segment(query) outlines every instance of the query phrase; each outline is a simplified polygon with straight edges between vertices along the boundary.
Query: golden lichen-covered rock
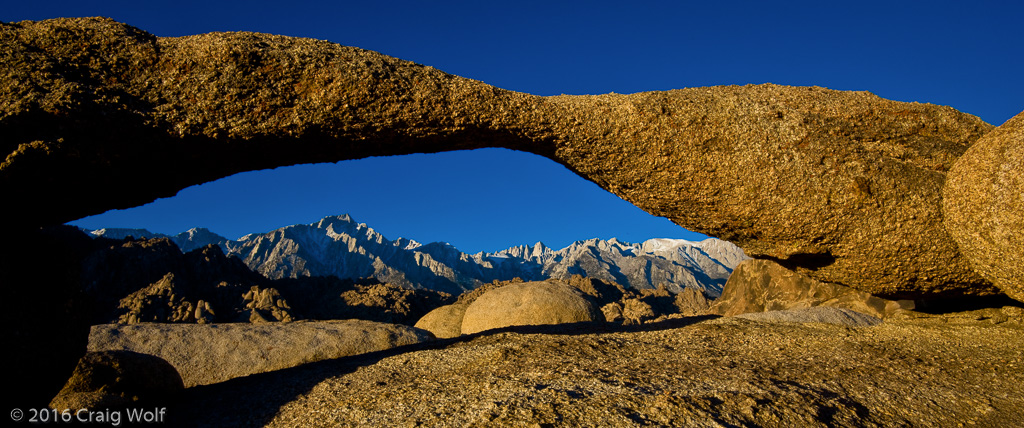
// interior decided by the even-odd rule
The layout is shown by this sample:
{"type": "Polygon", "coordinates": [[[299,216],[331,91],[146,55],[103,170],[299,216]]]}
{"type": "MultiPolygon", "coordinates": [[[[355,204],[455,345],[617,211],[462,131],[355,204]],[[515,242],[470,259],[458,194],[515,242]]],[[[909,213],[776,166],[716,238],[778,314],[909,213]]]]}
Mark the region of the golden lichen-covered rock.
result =
{"type": "Polygon", "coordinates": [[[490,290],[483,294],[467,307],[464,314],[461,329],[462,334],[470,334],[503,327],[543,325],[597,321],[604,320],[599,310],[577,290],[565,284],[555,281],[544,281],[513,284],[490,290]]]}
{"type": "Polygon", "coordinates": [[[999,291],[972,269],[942,225],[941,190],[949,167],[992,125],[948,107],[886,100],[869,93],[771,85],[696,88],[617,95],[539,97],[505,90],[381,54],[323,41],[243,32],[162,38],[108,19],[84,18],[0,24],[0,131],[3,135],[0,194],[15,222],[30,226],[63,222],[172,195],[183,188],[247,170],[386,155],[491,147],[526,151],[547,157],[654,215],[663,216],[688,229],[733,241],[752,257],[770,259],[816,279],[895,298],[993,294],[999,291]]]}
{"type": "Polygon", "coordinates": [[[950,234],[974,268],[1012,298],[1024,302],[1024,111],[983,137],[955,163],[944,188],[944,204],[945,224],[950,234]]]}

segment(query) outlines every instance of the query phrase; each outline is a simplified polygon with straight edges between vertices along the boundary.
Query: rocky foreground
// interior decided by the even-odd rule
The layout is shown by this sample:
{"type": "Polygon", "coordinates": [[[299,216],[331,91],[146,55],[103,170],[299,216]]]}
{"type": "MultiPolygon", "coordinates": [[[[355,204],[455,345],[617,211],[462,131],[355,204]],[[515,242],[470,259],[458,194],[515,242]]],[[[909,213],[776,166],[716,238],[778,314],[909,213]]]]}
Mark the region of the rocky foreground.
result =
{"type": "Polygon", "coordinates": [[[424,345],[320,363],[186,390],[184,398],[169,421],[190,426],[581,426],[1019,426],[1024,420],[1024,372],[1024,326],[1019,308],[1005,308],[937,316],[911,315],[872,327],[848,327],[826,324],[767,323],[733,318],[696,317],[634,327],[553,326],[510,329],[424,345]]]}

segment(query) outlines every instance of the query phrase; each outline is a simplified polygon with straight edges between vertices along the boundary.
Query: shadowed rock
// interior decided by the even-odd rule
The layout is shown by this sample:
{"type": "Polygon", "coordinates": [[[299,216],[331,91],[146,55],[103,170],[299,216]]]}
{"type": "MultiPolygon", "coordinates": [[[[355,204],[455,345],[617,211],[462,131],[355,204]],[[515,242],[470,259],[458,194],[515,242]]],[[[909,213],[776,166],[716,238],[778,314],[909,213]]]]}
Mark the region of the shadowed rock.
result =
{"type": "Polygon", "coordinates": [[[504,146],[545,156],[654,215],[666,217],[686,228],[735,242],[754,258],[769,258],[818,280],[847,285],[875,294],[897,297],[998,293],[988,281],[972,271],[941,224],[940,195],[946,172],[971,143],[993,127],[976,118],[947,107],[885,100],[868,93],[770,85],[699,88],[621,95],[542,97],[508,91],[373,52],[322,41],[251,33],[218,33],[163,39],[104,18],[0,24],[0,130],[5,158],[0,166],[0,198],[23,226],[63,222],[115,208],[127,208],[172,195],[182,188],[247,170],[386,155],[504,146]]]}
{"type": "Polygon", "coordinates": [[[1020,113],[981,139],[958,160],[951,171],[944,189],[944,203],[945,225],[975,269],[1013,299],[1024,302],[1024,113],[1020,113]]]}
{"type": "Polygon", "coordinates": [[[158,357],[135,352],[118,350],[114,351],[89,352],[79,360],[71,377],[60,392],[50,403],[50,407],[59,411],[70,409],[73,413],[79,409],[95,409],[165,402],[173,397],[185,388],[181,377],[170,363],[158,357]]]}

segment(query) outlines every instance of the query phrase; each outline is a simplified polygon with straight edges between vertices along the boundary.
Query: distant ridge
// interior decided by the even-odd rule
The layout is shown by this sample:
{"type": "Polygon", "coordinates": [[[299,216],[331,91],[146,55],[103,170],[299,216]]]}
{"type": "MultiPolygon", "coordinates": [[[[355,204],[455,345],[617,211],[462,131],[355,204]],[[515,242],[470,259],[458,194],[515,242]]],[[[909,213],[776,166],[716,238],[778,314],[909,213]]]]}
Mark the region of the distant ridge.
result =
{"type": "Polygon", "coordinates": [[[531,246],[521,245],[495,252],[463,253],[450,244],[437,242],[424,244],[405,238],[389,240],[365,224],[355,222],[348,214],[326,217],[316,223],[287,226],[265,233],[252,233],[232,241],[203,228],[195,228],[172,236],[141,229],[124,229],[110,228],[88,231],[93,236],[120,239],[130,236],[137,238],[169,238],[184,252],[212,244],[220,246],[225,253],[239,258],[253,270],[271,279],[311,276],[334,276],[354,279],[371,277],[408,288],[425,288],[457,294],[496,280],[507,280],[517,277],[525,280],[566,279],[575,274],[611,281],[636,289],[649,289],[664,285],[669,291],[678,292],[687,287],[699,289],[710,297],[718,297],[731,271],[739,262],[748,258],[740,248],[728,242],[712,238],[697,242],[678,239],[653,239],[633,244],[612,238],[577,241],[562,249],[554,250],[539,242],[531,246]]]}
{"type": "Polygon", "coordinates": [[[113,239],[123,239],[130,236],[137,239],[164,238],[168,238],[178,246],[183,252],[187,252],[213,244],[223,246],[221,244],[230,240],[205,228],[193,228],[187,231],[179,233],[173,236],[160,233],[155,233],[145,229],[121,228],[101,228],[103,229],[92,230],[82,229],[93,237],[103,237],[113,239]]]}

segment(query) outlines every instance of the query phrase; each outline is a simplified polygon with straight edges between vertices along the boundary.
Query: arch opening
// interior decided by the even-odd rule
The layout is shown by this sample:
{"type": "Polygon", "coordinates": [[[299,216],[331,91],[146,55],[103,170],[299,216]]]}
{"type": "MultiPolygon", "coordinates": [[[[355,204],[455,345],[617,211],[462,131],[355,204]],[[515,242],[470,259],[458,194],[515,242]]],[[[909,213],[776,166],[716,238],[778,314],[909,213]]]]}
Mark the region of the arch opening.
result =
{"type": "Polygon", "coordinates": [[[262,233],[293,224],[312,223],[326,216],[350,214],[356,221],[366,223],[390,239],[402,237],[424,242],[448,242],[468,254],[542,242],[553,248],[561,248],[579,240],[595,238],[639,242],[653,238],[672,238],[699,241],[708,236],[681,228],[665,218],[653,216],[549,159],[525,152],[496,148],[369,158],[331,163],[307,164],[237,174],[183,190],[175,196],[130,209],[116,210],[71,221],[71,225],[89,229],[112,228],[139,228],[170,235],[201,226],[233,240],[250,233],[262,233]]]}

